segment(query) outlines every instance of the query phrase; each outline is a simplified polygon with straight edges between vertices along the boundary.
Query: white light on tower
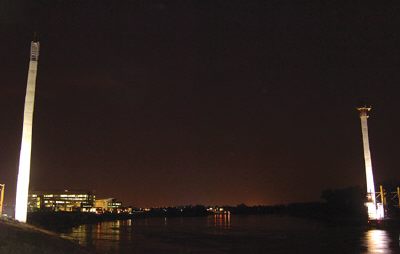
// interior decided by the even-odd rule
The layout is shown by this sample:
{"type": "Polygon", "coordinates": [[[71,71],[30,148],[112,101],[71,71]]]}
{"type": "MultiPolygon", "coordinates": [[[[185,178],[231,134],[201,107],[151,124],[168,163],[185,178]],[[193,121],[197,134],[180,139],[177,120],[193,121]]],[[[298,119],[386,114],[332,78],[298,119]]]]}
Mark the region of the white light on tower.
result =
{"type": "Polygon", "coordinates": [[[30,173],[31,151],[32,131],[33,115],[34,107],[35,87],[39,54],[39,42],[32,41],[31,44],[30,59],[26,92],[24,112],[23,129],[19,165],[15,210],[15,219],[22,222],[26,222],[29,184],[30,173]]]}
{"type": "Polygon", "coordinates": [[[368,199],[366,205],[368,209],[368,213],[369,219],[381,219],[384,217],[382,204],[377,204],[376,200],[374,180],[373,176],[372,163],[369,144],[368,129],[367,121],[368,117],[368,113],[372,108],[365,106],[357,108],[360,113],[361,126],[362,132],[364,155],[366,175],[367,189],[367,197],[368,199]]]}

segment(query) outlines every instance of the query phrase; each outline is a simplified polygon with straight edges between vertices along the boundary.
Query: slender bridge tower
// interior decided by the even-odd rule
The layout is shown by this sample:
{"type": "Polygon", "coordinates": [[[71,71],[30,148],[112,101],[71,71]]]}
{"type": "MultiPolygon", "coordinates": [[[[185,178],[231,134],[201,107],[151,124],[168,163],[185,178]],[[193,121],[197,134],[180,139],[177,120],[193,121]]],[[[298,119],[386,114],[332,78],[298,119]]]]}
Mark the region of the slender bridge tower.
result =
{"type": "Polygon", "coordinates": [[[361,127],[362,131],[363,144],[365,165],[366,174],[367,192],[367,201],[366,205],[368,209],[368,213],[369,219],[375,220],[378,219],[382,219],[384,216],[383,207],[381,203],[377,204],[376,199],[375,187],[374,182],[371,156],[369,144],[368,129],[367,119],[369,118],[368,113],[371,109],[371,107],[364,106],[356,109],[360,112],[361,127]]]}
{"type": "Polygon", "coordinates": [[[30,173],[31,153],[32,130],[34,106],[35,90],[39,52],[39,42],[33,40],[31,43],[30,59],[26,92],[24,112],[23,129],[19,165],[16,196],[15,215],[15,219],[22,222],[26,222],[27,214],[27,208],[29,184],[30,173]]]}

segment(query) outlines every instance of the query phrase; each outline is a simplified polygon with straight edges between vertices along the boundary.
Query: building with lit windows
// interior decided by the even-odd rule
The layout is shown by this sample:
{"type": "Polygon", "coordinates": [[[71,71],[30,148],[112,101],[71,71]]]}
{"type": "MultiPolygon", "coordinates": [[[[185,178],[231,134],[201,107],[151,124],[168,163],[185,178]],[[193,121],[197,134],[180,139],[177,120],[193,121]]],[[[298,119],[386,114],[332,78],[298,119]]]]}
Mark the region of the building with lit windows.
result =
{"type": "Polygon", "coordinates": [[[99,199],[95,200],[95,205],[96,211],[97,213],[112,212],[118,212],[116,213],[124,212],[122,207],[122,203],[118,201],[114,198],[108,198],[104,199],[99,199]]]}
{"type": "Polygon", "coordinates": [[[85,212],[94,211],[95,196],[92,192],[88,191],[70,190],[64,190],[62,191],[31,191],[28,196],[28,211],[32,212],[37,211],[80,211],[85,212]]]}

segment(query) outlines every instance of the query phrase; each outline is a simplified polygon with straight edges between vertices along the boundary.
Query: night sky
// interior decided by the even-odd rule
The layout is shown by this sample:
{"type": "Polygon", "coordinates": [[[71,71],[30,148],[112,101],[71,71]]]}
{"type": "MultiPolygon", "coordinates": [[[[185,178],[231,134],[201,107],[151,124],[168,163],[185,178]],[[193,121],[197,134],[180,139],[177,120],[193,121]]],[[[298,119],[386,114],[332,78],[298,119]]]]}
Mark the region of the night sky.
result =
{"type": "Polygon", "coordinates": [[[115,197],[127,205],[150,206],[193,204],[273,204],[318,200],[322,189],[366,185],[359,118],[355,106],[364,100],[373,106],[369,123],[371,149],[376,183],[400,180],[399,159],[400,123],[398,104],[400,88],[400,3],[391,2],[294,0],[248,1],[189,0],[185,1],[78,1],[72,0],[44,1],[0,0],[0,183],[6,183],[6,203],[14,204],[30,44],[33,32],[37,32],[41,45],[34,119],[31,177],[30,189],[93,189],[98,197],[115,197]]]}

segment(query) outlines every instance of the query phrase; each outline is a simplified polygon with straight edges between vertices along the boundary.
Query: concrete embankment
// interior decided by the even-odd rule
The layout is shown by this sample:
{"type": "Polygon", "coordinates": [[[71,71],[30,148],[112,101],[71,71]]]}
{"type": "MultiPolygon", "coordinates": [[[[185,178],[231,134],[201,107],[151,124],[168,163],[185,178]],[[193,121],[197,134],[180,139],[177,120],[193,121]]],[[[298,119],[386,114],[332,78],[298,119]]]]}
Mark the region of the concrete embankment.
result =
{"type": "Polygon", "coordinates": [[[59,237],[57,234],[23,223],[11,220],[0,219],[0,253],[3,254],[65,254],[89,254],[90,252],[86,250],[78,244],[70,240],[59,237]]]}

